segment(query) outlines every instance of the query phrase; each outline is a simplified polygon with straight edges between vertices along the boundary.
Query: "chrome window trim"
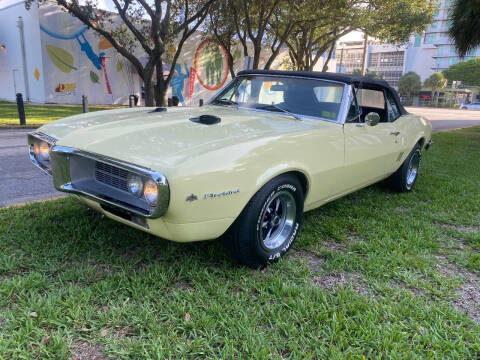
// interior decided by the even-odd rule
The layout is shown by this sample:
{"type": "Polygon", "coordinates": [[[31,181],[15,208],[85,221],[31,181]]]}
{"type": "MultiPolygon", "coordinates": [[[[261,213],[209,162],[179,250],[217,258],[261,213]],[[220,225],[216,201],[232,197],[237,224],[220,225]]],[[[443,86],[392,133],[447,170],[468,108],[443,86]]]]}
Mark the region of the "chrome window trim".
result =
{"type": "Polygon", "coordinates": [[[146,168],[98,154],[63,146],[55,146],[51,149],[53,181],[55,188],[60,191],[75,194],[89,198],[101,204],[112,206],[141,217],[155,219],[164,215],[168,209],[170,198],[170,191],[167,178],[162,173],[146,168]],[[91,191],[86,191],[81,189],[75,188],[70,177],[70,155],[81,156],[92,160],[106,163],[154,180],[157,185],[158,194],[157,205],[152,208],[152,212],[147,215],[144,211],[140,211],[135,207],[111,198],[107,198],[101,194],[91,191]]]}
{"type": "Polygon", "coordinates": [[[40,162],[36,158],[34,154],[33,143],[34,145],[35,140],[39,140],[44,141],[52,148],[58,140],[50,136],[41,132],[32,132],[27,135],[27,141],[30,160],[32,161],[34,165],[41,169],[42,171],[51,176],[52,175],[51,168],[46,167],[40,162]]]}
{"type": "MultiPolygon", "coordinates": [[[[213,96],[206,102],[207,105],[218,106],[231,106],[229,105],[223,105],[211,104],[215,99],[218,96],[234,81],[241,78],[245,77],[254,76],[269,77],[280,78],[293,78],[313,80],[321,81],[339,84],[343,85],[344,89],[343,90],[341,104],[339,113],[336,120],[326,119],[321,117],[309,116],[298,114],[293,114],[300,117],[331,122],[340,124],[344,125],[348,111],[348,106],[344,104],[346,99],[346,95],[348,96],[347,87],[348,89],[352,86],[344,82],[334,80],[317,78],[313,77],[303,76],[279,75],[267,74],[246,74],[238,76],[223,87],[213,96]]],[[[248,110],[272,113],[277,114],[282,114],[278,111],[273,111],[251,108],[236,106],[239,109],[244,109],[248,110]]]]}

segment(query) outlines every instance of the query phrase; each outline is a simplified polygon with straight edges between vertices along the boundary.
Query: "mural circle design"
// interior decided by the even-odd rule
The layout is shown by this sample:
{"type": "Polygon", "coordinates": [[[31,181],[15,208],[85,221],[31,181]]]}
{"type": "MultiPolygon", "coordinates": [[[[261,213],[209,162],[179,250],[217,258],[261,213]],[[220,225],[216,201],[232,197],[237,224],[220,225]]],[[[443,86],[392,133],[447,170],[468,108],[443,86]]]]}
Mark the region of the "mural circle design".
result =
{"type": "Polygon", "coordinates": [[[228,56],[223,46],[216,41],[211,39],[207,39],[202,41],[196,49],[194,60],[194,67],[196,75],[201,85],[208,90],[219,90],[225,83],[228,76],[228,56]]]}

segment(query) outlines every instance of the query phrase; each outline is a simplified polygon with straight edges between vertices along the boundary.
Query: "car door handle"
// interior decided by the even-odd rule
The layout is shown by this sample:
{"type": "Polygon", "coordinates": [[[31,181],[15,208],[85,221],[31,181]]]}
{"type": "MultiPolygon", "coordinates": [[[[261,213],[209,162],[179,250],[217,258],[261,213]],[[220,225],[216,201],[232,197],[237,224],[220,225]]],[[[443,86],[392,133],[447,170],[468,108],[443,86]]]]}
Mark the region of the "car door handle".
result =
{"type": "Polygon", "coordinates": [[[397,136],[401,133],[398,131],[393,131],[395,132],[390,132],[391,135],[397,136]]]}

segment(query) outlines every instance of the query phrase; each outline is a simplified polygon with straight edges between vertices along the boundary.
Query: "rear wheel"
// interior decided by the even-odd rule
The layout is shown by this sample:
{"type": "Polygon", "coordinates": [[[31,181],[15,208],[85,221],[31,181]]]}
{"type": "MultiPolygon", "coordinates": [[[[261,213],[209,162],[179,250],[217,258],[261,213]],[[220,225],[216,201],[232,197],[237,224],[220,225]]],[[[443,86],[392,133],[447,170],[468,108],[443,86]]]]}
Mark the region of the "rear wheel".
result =
{"type": "Polygon", "coordinates": [[[296,176],[290,174],[286,174],[273,179],[265,185],[254,195],[229,231],[223,242],[228,253],[242,263],[253,268],[259,268],[276,261],[290,249],[294,242],[299,230],[303,213],[304,196],[302,187],[296,176]]]}
{"type": "Polygon", "coordinates": [[[421,146],[418,144],[416,144],[413,150],[407,157],[399,169],[388,179],[389,183],[394,190],[401,192],[406,192],[412,190],[417,180],[420,168],[422,155],[421,146]]]}

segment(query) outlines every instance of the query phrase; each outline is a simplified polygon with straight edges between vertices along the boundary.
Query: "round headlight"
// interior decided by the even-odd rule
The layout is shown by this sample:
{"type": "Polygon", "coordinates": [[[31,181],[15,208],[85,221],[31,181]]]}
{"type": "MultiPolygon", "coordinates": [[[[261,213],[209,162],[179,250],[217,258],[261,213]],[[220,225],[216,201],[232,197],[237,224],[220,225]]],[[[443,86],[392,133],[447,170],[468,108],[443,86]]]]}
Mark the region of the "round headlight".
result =
{"type": "Polygon", "coordinates": [[[157,183],[151,179],[150,179],[145,182],[145,183],[143,192],[146,199],[150,206],[155,206],[157,205],[158,193],[157,183]]]}
{"type": "Polygon", "coordinates": [[[143,186],[144,186],[142,178],[138,175],[133,174],[129,174],[128,178],[127,179],[127,185],[129,192],[133,195],[139,198],[142,194],[143,186]]]}
{"type": "Polygon", "coordinates": [[[40,143],[35,142],[34,145],[34,153],[36,158],[41,161],[49,161],[50,159],[50,149],[49,145],[45,142],[43,141],[38,142],[40,143]]]}

